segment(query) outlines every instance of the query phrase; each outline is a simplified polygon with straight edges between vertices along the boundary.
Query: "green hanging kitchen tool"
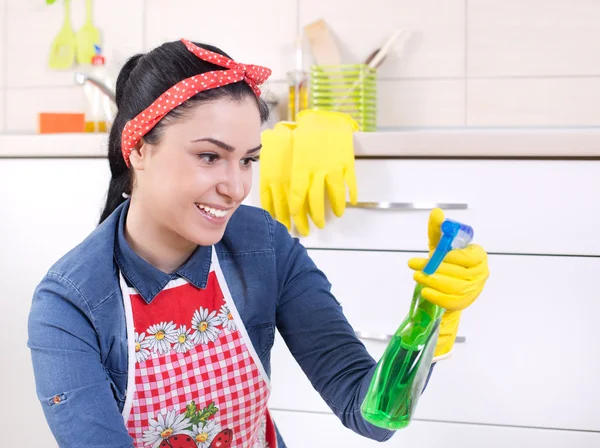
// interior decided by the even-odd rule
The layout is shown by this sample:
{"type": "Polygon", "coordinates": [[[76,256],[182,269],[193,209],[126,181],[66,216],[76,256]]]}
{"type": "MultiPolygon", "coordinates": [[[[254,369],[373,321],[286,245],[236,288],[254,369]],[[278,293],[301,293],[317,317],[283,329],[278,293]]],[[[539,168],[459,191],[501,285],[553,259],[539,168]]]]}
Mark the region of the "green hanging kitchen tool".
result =
{"type": "Polygon", "coordinates": [[[64,13],[65,15],[63,25],[57,36],[54,39],[51,45],[49,60],[49,68],[57,70],[69,69],[73,65],[75,57],[76,37],[70,21],[70,0],[63,0],[64,4],[64,13]]]}
{"type": "Polygon", "coordinates": [[[93,25],[92,16],[93,7],[92,0],[86,0],[86,20],[83,26],[78,31],[76,35],[76,55],[78,64],[83,65],[88,65],[92,63],[92,58],[96,55],[95,46],[100,46],[100,31],[93,25]]]}

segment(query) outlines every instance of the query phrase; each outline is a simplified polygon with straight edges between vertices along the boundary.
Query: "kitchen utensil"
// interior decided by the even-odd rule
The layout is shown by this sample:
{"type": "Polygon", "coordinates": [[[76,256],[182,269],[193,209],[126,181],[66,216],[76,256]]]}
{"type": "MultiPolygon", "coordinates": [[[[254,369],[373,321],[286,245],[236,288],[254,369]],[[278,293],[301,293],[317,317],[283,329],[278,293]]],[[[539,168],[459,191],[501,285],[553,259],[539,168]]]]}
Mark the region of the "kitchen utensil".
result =
{"type": "Polygon", "coordinates": [[[384,60],[396,39],[402,34],[402,30],[397,30],[384,44],[382,47],[370,55],[366,62],[367,66],[374,68],[378,68],[384,60]]]}
{"type": "Polygon", "coordinates": [[[337,65],[341,64],[341,58],[340,53],[330,33],[327,25],[324,20],[321,19],[317,21],[305,26],[304,31],[308,39],[312,53],[317,65],[337,65]]]}
{"type": "MultiPolygon", "coordinates": [[[[402,34],[402,30],[397,30],[384,44],[381,48],[372,53],[367,59],[366,64],[369,68],[373,69],[377,69],[385,59],[388,53],[396,39],[402,34]]],[[[348,92],[348,96],[351,95],[361,81],[359,77],[350,88],[348,92]]],[[[348,97],[344,97],[339,101],[343,102],[348,99],[348,97]]]]}
{"type": "Polygon", "coordinates": [[[95,46],[100,44],[100,31],[93,24],[92,16],[93,10],[92,0],[86,0],[86,20],[83,26],[78,31],[76,35],[76,55],[78,64],[83,65],[88,65],[92,63],[92,59],[95,55],[95,46]]]}
{"type": "Polygon", "coordinates": [[[63,0],[64,6],[64,20],[62,28],[52,42],[49,59],[49,68],[57,70],[69,69],[73,64],[75,59],[76,37],[70,21],[70,0],[63,0]]]}

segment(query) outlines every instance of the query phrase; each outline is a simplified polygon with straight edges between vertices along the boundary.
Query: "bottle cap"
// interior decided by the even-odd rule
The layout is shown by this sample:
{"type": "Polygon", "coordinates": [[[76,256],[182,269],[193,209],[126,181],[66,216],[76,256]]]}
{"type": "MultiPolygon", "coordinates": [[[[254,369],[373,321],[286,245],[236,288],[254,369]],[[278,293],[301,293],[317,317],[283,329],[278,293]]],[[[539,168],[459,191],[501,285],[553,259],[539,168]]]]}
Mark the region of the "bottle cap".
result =
{"type": "Polygon", "coordinates": [[[97,45],[95,45],[94,44],[95,54],[92,58],[92,65],[105,65],[105,58],[102,54],[101,47],[97,45]]]}

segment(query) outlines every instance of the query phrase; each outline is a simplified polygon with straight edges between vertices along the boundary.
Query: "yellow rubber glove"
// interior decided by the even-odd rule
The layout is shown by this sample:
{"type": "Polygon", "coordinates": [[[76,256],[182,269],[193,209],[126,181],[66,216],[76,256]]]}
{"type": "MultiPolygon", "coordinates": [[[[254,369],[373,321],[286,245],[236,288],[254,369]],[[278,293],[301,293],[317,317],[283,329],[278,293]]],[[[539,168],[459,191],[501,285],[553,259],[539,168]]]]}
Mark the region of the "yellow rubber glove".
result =
{"type": "MultiPolygon", "coordinates": [[[[456,249],[449,252],[434,274],[428,276],[422,272],[429,259],[425,258],[414,258],[409,260],[409,267],[415,271],[413,279],[424,286],[421,293],[422,297],[446,310],[442,318],[438,340],[434,354],[434,360],[439,360],[449,356],[452,350],[456,337],[462,311],[473,303],[479,296],[489,276],[487,254],[479,245],[471,244],[463,249],[456,249]]],[[[431,257],[441,237],[441,225],[444,220],[444,212],[439,209],[434,209],[430,215],[428,226],[429,256],[431,257]]]]}
{"type": "Polygon", "coordinates": [[[350,203],[357,204],[357,189],[354,164],[353,133],[358,130],[358,124],[346,113],[307,109],[300,112],[297,117],[294,139],[293,159],[290,188],[290,212],[299,233],[305,236],[310,232],[305,212],[308,212],[316,227],[323,228],[325,224],[325,192],[326,190],[333,213],[339,217],[343,215],[346,205],[346,185],[349,191],[350,203]]]}
{"type": "Polygon", "coordinates": [[[289,232],[291,227],[288,198],[289,194],[293,147],[293,134],[295,126],[294,122],[277,122],[273,128],[264,130],[261,135],[262,150],[260,156],[260,198],[262,207],[270,213],[272,217],[286,226],[289,232]]]}

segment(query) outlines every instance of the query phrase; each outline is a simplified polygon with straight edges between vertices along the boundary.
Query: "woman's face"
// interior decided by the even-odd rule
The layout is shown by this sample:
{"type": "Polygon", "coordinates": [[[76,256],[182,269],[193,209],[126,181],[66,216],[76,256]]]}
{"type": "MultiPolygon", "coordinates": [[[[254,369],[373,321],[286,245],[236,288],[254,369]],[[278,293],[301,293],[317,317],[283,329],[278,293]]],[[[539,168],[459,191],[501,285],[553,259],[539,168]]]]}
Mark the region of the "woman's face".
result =
{"type": "Polygon", "coordinates": [[[200,104],[186,113],[183,117],[163,127],[159,145],[143,144],[131,160],[135,170],[136,184],[133,193],[133,200],[137,201],[146,220],[167,236],[205,246],[217,243],[223,236],[227,222],[249,193],[252,185],[252,164],[258,155],[261,144],[261,121],[256,101],[252,98],[247,98],[242,101],[223,99],[200,104]]]}

